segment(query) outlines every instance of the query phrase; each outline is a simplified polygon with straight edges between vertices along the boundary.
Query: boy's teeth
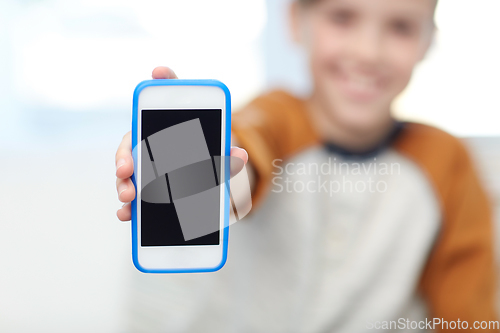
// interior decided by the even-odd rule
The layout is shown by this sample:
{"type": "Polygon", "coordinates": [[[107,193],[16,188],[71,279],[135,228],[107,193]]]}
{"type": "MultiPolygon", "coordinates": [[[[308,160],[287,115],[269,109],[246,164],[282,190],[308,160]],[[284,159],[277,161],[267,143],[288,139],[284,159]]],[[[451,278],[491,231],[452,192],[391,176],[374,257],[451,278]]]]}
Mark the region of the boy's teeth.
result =
{"type": "Polygon", "coordinates": [[[361,94],[368,95],[372,95],[377,94],[378,90],[378,82],[376,78],[358,75],[348,75],[345,77],[347,86],[351,92],[361,94]]]}
{"type": "Polygon", "coordinates": [[[358,76],[354,75],[355,76],[350,76],[349,79],[353,82],[357,84],[368,85],[375,85],[376,81],[374,78],[362,76],[358,76]]]}
{"type": "Polygon", "coordinates": [[[372,79],[351,77],[349,80],[350,84],[355,87],[357,88],[364,89],[371,89],[375,88],[375,81],[372,79]]]}

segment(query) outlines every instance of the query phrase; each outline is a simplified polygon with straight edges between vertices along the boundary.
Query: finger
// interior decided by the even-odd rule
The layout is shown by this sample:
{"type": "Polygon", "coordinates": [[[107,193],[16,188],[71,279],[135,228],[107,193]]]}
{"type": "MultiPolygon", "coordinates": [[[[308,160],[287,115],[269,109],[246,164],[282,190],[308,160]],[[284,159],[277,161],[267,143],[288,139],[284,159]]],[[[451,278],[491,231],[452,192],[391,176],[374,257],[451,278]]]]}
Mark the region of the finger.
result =
{"type": "Polygon", "coordinates": [[[230,153],[231,157],[235,157],[241,159],[243,162],[243,164],[239,163],[231,163],[231,167],[230,172],[231,176],[233,176],[237,174],[242,170],[244,166],[248,161],[248,154],[246,150],[238,147],[231,147],[231,149],[230,153]]]}
{"type": "Polygon", "coordinates": [[[131,147],[131,132],[129,131],[123,138],[117,150],[115,158],[116,172],[116,177],[120,179],[124,179],[129,178],[132,176],[134,169],[131,147]]]}
{"type": "Polygon", "coordinates": [[[131,218],[131,204],[129,203],[125,203],[117,212],[116,214],[119,220],[122,221],[129,221],[131,218]]]}
{"type": "Polygon", "coordinates": [[[152,73],[152,78],[155,79],[177,79],[177,77],[173,70],[167,67],[161,66],[159,66],[154,69],[152,73]]]}
{"type": "Polygon", "coordinates": [[[135,197],[135,188],[130,178],[124,179],[120,179],[118,178],[116,182],[116,186],[118,194],[118,199],[122,202],[126,203],[127,202],[131,202],[135,197]]]}

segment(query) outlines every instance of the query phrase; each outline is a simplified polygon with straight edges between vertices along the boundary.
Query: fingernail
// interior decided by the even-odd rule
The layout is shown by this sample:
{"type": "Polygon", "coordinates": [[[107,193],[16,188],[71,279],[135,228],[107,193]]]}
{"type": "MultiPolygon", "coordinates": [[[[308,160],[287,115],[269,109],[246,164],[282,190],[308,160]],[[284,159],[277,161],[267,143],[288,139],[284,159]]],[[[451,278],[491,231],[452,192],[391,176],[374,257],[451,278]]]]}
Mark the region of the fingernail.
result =
{"type": "Polygon", "coordinates": [[[125,159],[121,158],[123,159],[119,159],[116,164],[116,170],[117,170],[122,166],[126,164],[126,163],[125,159]]]}
{"type": "Polygon", "coordinates": [[[247,157],[247,162],[249,158],[248,151],[247,153],[246,149],[242,149],[245,153],[247,157]]]}
{"type": "Polygon", "coordinates": [[[239,147],[234,147],[242,151],[246,154],[247,160],[248,162],[249,156],[247,151],[245,151],[247,150],[239,147]]]}
{"type": "Polygon", "coordinates": [[[127,190],[128,186],[124,183],[123,183],[119,185],[118,188],[118,196],[120,196],[123,192],[127,190]]]}

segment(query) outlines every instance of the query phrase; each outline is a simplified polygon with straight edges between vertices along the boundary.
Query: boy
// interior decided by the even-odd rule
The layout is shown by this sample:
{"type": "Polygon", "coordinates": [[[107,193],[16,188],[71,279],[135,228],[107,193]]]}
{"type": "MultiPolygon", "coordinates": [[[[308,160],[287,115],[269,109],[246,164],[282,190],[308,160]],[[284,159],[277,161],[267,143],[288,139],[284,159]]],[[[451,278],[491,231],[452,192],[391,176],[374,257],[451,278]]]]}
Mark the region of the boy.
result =
{"type": "MultiPolygon", "coordinates": [[[[294,38],[307,49],[314,86],[310,97],[304,101],[280,90],[261,95],[233,117],[232,131],[236,141],[248,152],[253,181],[253,213],[243,221],[232,226],[228,263],[222,271],[209,275],[137,277],[144,280],[134,295],[136,305],[132,327],[138,331],[199,332],[360,332],[371,329],[452,331],[459,328],[482,328],[486,331],[499,331],[494,303],[495,289],[491,212],[487,200],[464,148],[457,139],[437,129],[419,124],[398,122],[391,115],[391,102],[407,85],[416,64],[425,56],[433,37],[436,0],[299,0],[292,4],[291,19],[294,38]]],[[[117,153],[117,185],[120,201],[129,202],[136,195],[129,179],[133,166],[130,154],[130,137],[126,136],[117,153]]],[[[167,68],[156,68],[153,78],[175,78],[175,74],[167,68]]],[[[131,219],[128,203],[116,213],[121,220],[131,219]]],[[[247,160],[246,151],[234,147],[231,153],[247,160]]]]}

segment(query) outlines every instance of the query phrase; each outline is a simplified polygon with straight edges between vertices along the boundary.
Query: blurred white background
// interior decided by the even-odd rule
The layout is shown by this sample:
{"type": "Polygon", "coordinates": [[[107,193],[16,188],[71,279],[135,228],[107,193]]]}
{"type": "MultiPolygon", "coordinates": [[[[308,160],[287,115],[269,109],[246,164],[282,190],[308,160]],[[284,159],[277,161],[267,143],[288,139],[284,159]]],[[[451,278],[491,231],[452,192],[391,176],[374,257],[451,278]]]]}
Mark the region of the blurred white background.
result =
{"type": "MultiPolygon", "coordinates": [[[[114,171],[114,152],[121,138],[130,126],[132,92],[137,83],[149,77],[154,66],[165,65],[172,67],[180,78],[214,78],[225,82],[231,91],[236,109],[266,88],[281,86],[301,94],[307,93],[309,86],[305,61],[299,49],[290,43],[287,32],[286,11],[288,0],[188,0],[184,1],[52,0],[1,0],[0,5],[0,169],[2,176],[0,183],[0,332],[122,332],[129,284],[136,272],[131,263],[130,224],[117,221],[115,214],[120,205],[116,199],[114,171]]],[[[460,136],[496,136],[500,135],[498,87],[500,50],[498,41],[500,1],[490,0],[441,0],[436,17],[439,30],[432,51],[415,73],[414,80],[395,105],[398,115],[436,125],[460,136]]],[[[496,189],[497,158],[483,166],[491,188],[496,189]]],[[[475,139],[471,142],[491,156],[499,145],[475,139]]]]}

